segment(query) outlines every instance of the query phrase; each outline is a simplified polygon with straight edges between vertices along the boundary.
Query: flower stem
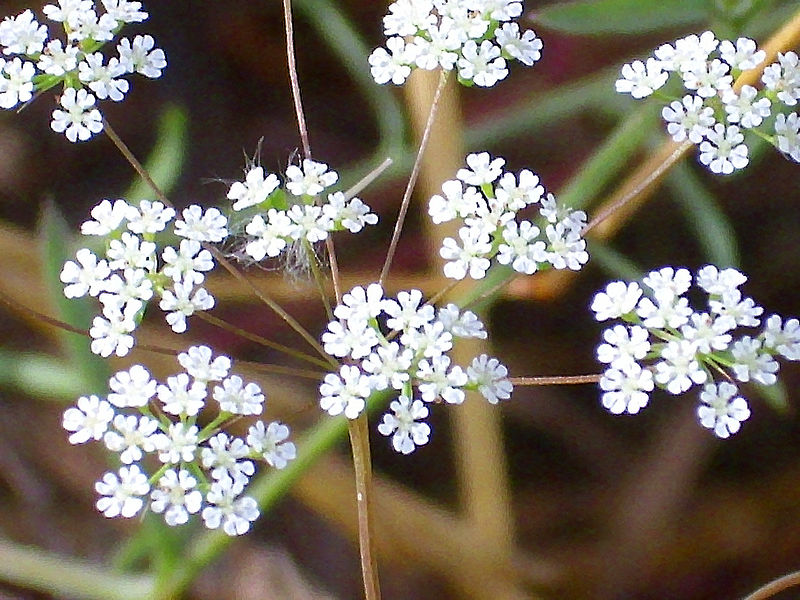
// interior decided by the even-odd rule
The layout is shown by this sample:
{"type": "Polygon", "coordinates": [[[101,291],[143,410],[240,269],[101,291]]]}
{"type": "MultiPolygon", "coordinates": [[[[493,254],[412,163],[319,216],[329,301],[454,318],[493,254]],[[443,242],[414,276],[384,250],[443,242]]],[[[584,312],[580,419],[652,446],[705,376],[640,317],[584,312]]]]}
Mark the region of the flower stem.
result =
{"type": "Polygon", "coordinates": [[[358,517],[358,530],[360,557],[365,595],[365,600],[380,600],[380,592],[376,557],[374,549],[371,507],[372,499],[371,463],[369,443],[369,434],[366,410],[357,419],[348,421],[348,426],[354,463],[358,517]]]}
{"type": "Polygon", "coordinates": [[[744,600],[766,600],[791,587],[800,585],[800,571],[795,571],[772,581],[747,596],[744,600]]]}
{"type": "Polygon", "coordinates": [[[428,117],[414,164],[402,200],[392,237],[387,254],[379,279],[379,284],[384,285],[386,279],[397,248],[413,190],[420,173],[423,155],[427,145],[440,98],[447,81],[447,72],[441,71],[439,82],[432,101],[428,117]]]}

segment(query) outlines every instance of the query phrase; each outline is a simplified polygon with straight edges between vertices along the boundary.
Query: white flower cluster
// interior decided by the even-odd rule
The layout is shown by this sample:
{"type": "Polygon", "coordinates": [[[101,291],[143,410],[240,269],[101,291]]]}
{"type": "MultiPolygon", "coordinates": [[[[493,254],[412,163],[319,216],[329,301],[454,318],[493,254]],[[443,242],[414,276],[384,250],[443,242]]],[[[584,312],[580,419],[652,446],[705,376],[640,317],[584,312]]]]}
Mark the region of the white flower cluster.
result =
{"type": "Polygon", "coordinates": [[[436,310],[432,305],[424,303],[421,290],[402,291],[395,298],[385,298],[381,285],[374,283],[365,288],[357,286],[344,296],[334,313],[338,320],[331,321],[322,336],[325,351],[334,356],[349,360],[337,373],[328,373],[320,387],[321,407],[331,415],[343,414],[353,420],[364,410],[367,399],[373,392],[392,389],[399,393],[378,428],[383,435],[392,437],[393,449],[404,454],[411,453],[416,447],[427,443],[431,429],[424,420],[428,415],[427,403],[443,401],[452,404],[461,404],[465,398],[465,390],[476,390],[493,404],[510,397],[512,390],[506,367],[496,359],[483,355],[476,357],[466,369],[452,364],[448,352],[452,349],[454,338],[486,338],[487,334],[475,313],[460,310],[455,304],[449,304],[436,310]]]}
{"type": "Polygon", "coordinates": [[[677,143],[688,140],[699,147],[699,160],[714,173],[729,174],[748,165],[749,153],[744,136],[750,132],[768,140],[783,153],[800,163],[800,116],[784,108],[796,106],[800,97],[800,66],[797,54],[791,51],[778,54],[778,61],[766,67],[761,78],[762,90],[746,84],[737,92],[732,87],[734,79],[743,71],[756,68],[765,60],[765,51],[757,49],[756,42],[747,38],[740,38],[735,41],[718,40],[710,30],[698,35],[691,35],[660,47],[644,62],[637,60],[622,67],[620,79],[616,81],[616,91],[629,94],[636,98],[647,97],[664,86],[672,73],[676,73],[689,93],[681,98],[658,94],[671,102],[661,110],[668,132],[677,143]]]}
{"type": "Polygon", "coordinates": [[[404,83],[413,68],[432,70],[440,68],[446,71],[457,70],[459,80],[462,84],[489,87],[508,76],[507,60],[515,59],[529,66],[541,58],[542,43],[532,30],[521,31],[514,19],[522,14],[522,0],[397,0],[389,6],[389,13],[383,18],[386,47],[377,47],[369,57],[372,76],[379,85],[390,82],[397,85],[404,83]]]}
{"type": "Polygon", "coordinates": [[[95,506],[107,517],[132,517],[139,513],[148,501],[152,512],[163,514],[167,525],[174,526],[186,523],[191,514],[200,513],[208,529],[220,528],[230,536],[244,534],[259,514],[256,500],[242,494],[255,470],[254,461],[263,461],[280,470],[297,455],[295,445],[287,440],[290,428],[279,422],[266,423],[259,421],[249,427],[245,440],[219,431],[229,419],[261,414],[265,398],[256,383],[245,383],[238,375],[228,375],[232,361],[226,356],[214,356],[207,346],[195,346],[177,356],[184,371],[159,384],[142,365],[137,365],[115,374],[109,381],[110,392],[105,400],[93,395],[79,398],[76,406],[67,409],[63,416],[63,427],[70,432],[69,441],[74,444],[100,440],[112,452],[117,453],[123,466],[116,472],[107,472],[94,486],[100,497],[95,506]],[[204,428],[197,425],[198,415],[206,407],[209,391],[216,403],[217,416],[204,428]],[[154,468],[151,475],[143,464],[146,460],[154,468]]]}
{"type": "Polygon", "coordinates": [[[760,327],[763,309],[738,289],[747,279],[736,269],[705,266],[696,273],[693,283],[708,296],[707,306],[701,311],[694,310],[685,295],[692,285],[692,276],[687,269],[666,267],[648,274],[640,284],[615,281],[595,296],[591,306],[598,321],[621,319],[624,323],[611,326],[602,333],[604,342],[597,349],[597,358],[608,366],[600,382],[603,405],[613,413],[636,413],[648,404],[650,392],[657,386],[676,396],[696,385],[703,385],[697,414],[702,424],[723,439],[737,432],[750,413],[746,400],[739,395],[733,380],[769,385],[776,383],[779,365],[775,358],[779,355],[789,360],[800,360],[800,322],[793,318],[784,321],[779,315],[771,315],[758,333],[734,336],[740,328],[760,327]],[[714,381],[714,374],[721,374],[726,380],[719,383],[714,381]]]}
{"type": "Polygon", "coordinates": [[[527,169],[517,174],[503,171],[504,159],[484,152],[466,156],[467,168],[458,170],[456,179],[445,182],[442,187],[443,195],[433,195],[429,204],[429,214],[435,224],[461,219],[464,225],[458,231],[459,240],[445,238],[440,254],[447,262],[444,267],[444,275],[453,279],[464,279],[467,275],[476,280],[485,276],[493,258],[521,273],[531,274],[546,265],[558,269],[578,270],[589,258],[581,233],[586,223],[586,213],[558,206],[553,194],[546,193],[537,176],[527,169]],[[537,205],[540,217],[538,225],[526,220],[516,221],[517,212],[531,205],[537,205]]]}
{"type": "Polygon", "coordinates": [[[3,55],[14,58],[0,58],[0,108],[11,109],[32,99],[34,92],[47,90],[63,82],[64,89],[59,101],[60,107],[53,111],[51,126],[54,131],[65,134],[71,142],[86,140],[103,129],[102,116],[96,105],[97,99],[121,101],[129,89],[128,75],[138,73],[149,78],[158,78],[166,64],[164,52],[154,47],[154,39],[149,35],[136,35],[133,40],[122,38],[116,46],[117,55],[107,59],[99,50],[108,42],[113,40],[125,24],[147,20],[148,14],[142,10],[141,2],[124,0],[100,0],[104,11],[99,15],[94,0],[58,0],[58,4],[47,4],[43,10],[45,16],[63,26],[65,40],[50,38],[47,26],[39,24],[30,9],[0,22],[0,45],[3,55]]]}
{"type": "Polygon", "coordinates": [[[356,197],[349,198],[341,191],[329,193],[325,204],[317,204],[316,197],[338,181],[338,173],[328,169],[328,165],[305,158],[301,166],[291,165],[287,168],[285,187],[276,174],[265,173],[262,167],[254,166],[249,169],[244,182],[236,182],[232,184],[227,195],[228,199],[234,200],[232,207],[235,212],[255,208],[258,212],[244,228],[250,238],[245,247],[245,253],[257,262],[267,257],[276,257],[295,242],[304,241],[312,244],[326,239],[329,232],[344,230],[356,233],[362,230],[364,226],[377,223],[378,217],[370,211],[370,207],[356,197]]]}
{"type": "Polygon", "coordinates": [[[66,297],[75,298],[87,295],[97,297],[102,307],[102,314],[95,317],[90,331],[92,351],[104,357],[126,355],[135,343],[133,333],[142,317],[147,303],[155,296],[160,298],[159,307],[167,313],[166,320],[176,334],[186,332],[186,319],[196,311],[212,309],[215,300],[202,285],[205,275],[215,264],[210,252],[202,247],[201,242],[221,242],[227,235],[227,219],[215,207],[204,210],[197,204],[182,210],[182,218],[174,221],[175,210],[156,201],[143,200],[137,206],[120,199],[114,201],[104,200],[90,211],[93,219],[83,223],[81,230],[84,235],[102,237],[106,241],[104,258],[100,258],[88,248],[78,249],[75,261],[66,261],[60,275],[66,297]],[[183,238],[178,247],[166,246],[159,252],[155,237],[171,223],[175,234],[183,238]]]}

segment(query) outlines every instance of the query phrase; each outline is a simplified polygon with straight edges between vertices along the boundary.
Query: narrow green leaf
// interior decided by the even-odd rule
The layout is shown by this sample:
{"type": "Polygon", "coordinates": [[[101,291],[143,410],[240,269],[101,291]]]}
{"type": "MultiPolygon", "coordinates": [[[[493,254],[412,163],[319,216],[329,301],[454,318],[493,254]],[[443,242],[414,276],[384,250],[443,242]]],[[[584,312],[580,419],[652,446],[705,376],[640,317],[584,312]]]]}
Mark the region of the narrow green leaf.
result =
{"type": "Polygon", "coordinates": [[[591,35],[624,34],[641,34],[661,29],[680,27],[704,22],[708,19],[712,3],[707,0],[579,0],[571,2],[550,5],[534,12],[531,16],[534,22],[544,27],[572,34],[591,35]]]}
{"type": "Polygon", "coordinates": [[[734,227],[728,217],[720,208],[716,199],[704,186],[700,178],[684,161],[674,167],[667,179],[667,183],[673,193],[674,199],[682,209],[689,225],[694,231],[706,260],[721,268],[726,267],[736,267],[739,262],[739,255],[734,227]]]}
{"type": "MultiPolygon", "coordinates": [[[[52,305],[56,310],[56,318],[74,327],[88,331],[95,311],[88,298],[68,299],[64,296],[59,276],[65,262],[74,258],[70,251],[73,246],[70,228],[54,204],[48,203],[44,207],[39,224],[39,235],[43,269],[43,277],[47,286],[52,305]]],[[[86,336],[62,330],[61,334],[62,346],[67,353],[71,362],[83,377],[86,385],[85,393],[105,392],[108,376],[108,366],[102,359],[90,351],[90,340],[86,336]]]]}
{"type": "MultiPolygon", "coordinates": [[[[176,184],[181,173],[186,155],[188,121],[185,109],[174,105],[168,105],[161,115],[157,128],[157,136],[155,146],[145,162],[144,167],[161,190],[168,196],[176,184]]],[[[128,201],[133,202],[153,198],[153,192],[146,182],[137,177],[124,196],[128,201]]]]}

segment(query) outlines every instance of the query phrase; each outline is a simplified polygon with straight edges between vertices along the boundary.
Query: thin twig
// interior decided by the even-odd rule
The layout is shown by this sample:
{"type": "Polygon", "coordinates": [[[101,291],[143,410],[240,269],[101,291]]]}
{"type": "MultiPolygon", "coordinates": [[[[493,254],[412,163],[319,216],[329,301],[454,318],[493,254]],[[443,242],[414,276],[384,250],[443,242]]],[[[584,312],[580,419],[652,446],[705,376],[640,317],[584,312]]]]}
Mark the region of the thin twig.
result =
{"type": "Polygon", "coordinates": [[[772,581],[758,589],[746,597],[744,600],[765,600],[772,597],[788,588],[800,585],[800,571],[795,571],[772,581]]]}
{"type": "Polygon", "coordinates": [[[345,197],[349,200],[369,185],[393,163],[392,159],[387,157],[387,158],[344,193],[345,197]]]}
{"type": "MultiPolygon", "coordinates": [[[[324,359],[330,359],[315,338],[281,307],[277,303],[256,287],[252,281],[232,265],[222,253],[213,245],[203,243],[203,247],[212,253],[219,264],[238,280],[249,288],[257,297],[280,317],[318,352],[324,359]]],[[[106,120],[104,118],[104,130],[115,145],[134,169],[145,181],[161,202],[167,206],[174,206],[150,176],[146,170],[106,120]]]]}
{"type": "Polygon", "coordinates": [[[352,450],[355,475],[358,519],[358,531],[360,556],[365,595],[365,600],[380,600],[380,592],[376,557],[373,538],[372,515],[372,478],[369,439],[369,431],[366,410],[358,418],[348,421],[348,426],[352,450]]]}
{"type": "Polygon", "coordinates": [[[295,51],[291,0],[283,0],[287,56],[287,64],[295,112],[297,120],[304,158],[311,159],[312,154],[310,144],[309,136],[303,109],[298,78],[295,51]]]}
{"type": "Polygon", "coordinates": [[[441,71],[439,82],[434,94],[429,113],[415,161],[402,200],[392,237],[387,254],[379,279],[379,284],[384,285],[394,257],[402,230],[405,218],[410,202],[411,196],[420,172],[423,155],[427,145],[440,98],[447,81],[447,71],[441,71]]]}
{"type": "Polygon", "coordinates": [[[330,364],[326,361],[313,357],[289,347],[270,340],[259,335],[236,326],[205,311],[199,311],[193,314],[200,319],[240,337],[247,340],[283,353],[293,357],[326,369],[330,368],[330,364]]]}
{"type": "Polygon", "coordinates": [[[512,384],[518,386],[531,386],[554,385],[573,385],[594,383],[598,383],[603,375],[599,374],[590,374],[588,375],[562,376],[521,377],[509,378],[512,384]]]}
{"type": "MultiPolygon", "coordinates": [[[[294,106],[304,158],[311,160],[312,154],[308,130],[301,98],[295,51],[291,0],[283,0],[284,16],[286,38],[287,64],[294,106]]],[[[338,304],[341,300],[341,290],[338,263],[333,238],[329,235],[325,241],[326,250],[328,254],[335,298],[338,304]]],[[[323,302],[327,303],[327,299],[323,298],[323,302]]]]}

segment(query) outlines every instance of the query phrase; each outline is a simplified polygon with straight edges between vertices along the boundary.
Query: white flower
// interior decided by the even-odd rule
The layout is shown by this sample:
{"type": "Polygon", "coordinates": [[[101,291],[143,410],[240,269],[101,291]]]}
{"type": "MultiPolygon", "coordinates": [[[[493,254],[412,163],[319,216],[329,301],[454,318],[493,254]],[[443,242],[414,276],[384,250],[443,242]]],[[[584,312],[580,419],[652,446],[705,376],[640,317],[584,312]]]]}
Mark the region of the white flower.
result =
{"type": "Polygon", "coordinates": [[[674,46],[667,44],[662,45],[654,52],[655,56],[661,63],[664,70],[686,72],[705,64],[709,56],[717,47],[719,42],[711,31],[706,31],[699,36],[692,34],[676,41],[674,46]]]}
{"type": "Polygon", "coordinates": [[[452,238],[445,238],[439,255],[447,261],[443,270],[446,277],[459,280],[464,278],[469,274],[472,279],[482,279],[485,275],[491,264],[487,256],[492,249],[490,236],[484,230],[468,227],[461,227],[458,232],[464,247],[459,247],[457,241],[452,238]]]}
{"type": "Polygon", "coordinates": [[[102,100],[108,98],[114,101],[122,101],[129,88],[129,81],[119,78],[125,74],[125,69],[119,62],[117,58],[111,58],[107,65],[103,64],[105,58],[101,52],[86,54],[78,66],[80,81],[88,85],[98,98],[102,100]]]}
{"type": "Polygon", "coordinates": [[[762,342],[758,339],[754,339],[749,336],[745,336],[732,344],[731,353],[735,362],[731,367],[735,376],[739,381],[746,382],[752,380],[765,385],[773,385],[777,380],[776,374],[779,369],[779,364],[771,355],[762,351],[762,342]]]}
{"type": "Polygon", "coordinates": [[[694,90],[698,96],[705,98],[710,98],[716,96],[719,91],[730,89],[733,79],[730,74],[730,66],[715,58],[712,62],[698,64],[695,68],[682,72],[685,87],[690,90],[694,90]]]}
{"type": "Polygon", "coordinates": [[[144,407],[156,393],[157,382],[152,379],[147,369],[141,365],[133,365],[129,370],[117,372],[109,381],[109,388],[113,391],[108,396],[108,401],[118,408],[135,407],[144,407]]]}
{"type": "Polygon", "coordinates": [[[503,243],[499,245],[497,259],[500,264],[510,264],[514,270],[527,274],[532,274],[538,269],[538,265],[547,261],[547,256],[545,242],[535,240],[540,232],[538,228],[528,221],[523,221],[518,224],[514,221],[509,221],[502,232],[503,243]]]}
{"type": "Polygon", "coordinates": [[[100,260],[89,250],[84,248],[77,251],[76,256],[77,262],[67,261],[61,271],[60,278],[61,282],[65,284],[64,295],[68,298],[84,297],[87,293],[91,296],[96,296],[106,289],[107,279],[111,273],[108,263],[104,260],[100,260]]]}
{"type": "Polygon", "coordinates": [[[431,432],[430,426],[426,423],[419,421],[427,417],[429,413],[428,408],[419,400],[412,400],[402,394],[398,399],[391,402],[389,407],[392,412],[384,414],[382,423],[378,424],[378,431],[385,436],[392,436],[392,445],[395,451],[408,455],[418,447],[427,443],[431,432]]]}
{"type": "Polygon", "coordinates": [[[108,14],[117,21],[121,23],[131,23],[145,21],[148,17],[148,13],[141,10],[142,7],[141,2],[128,0],[101,0],[103,6],[108,14]]]}
{"type": "Polygon", "coordinates": [[[319,194],[326,188],[334,184],[338,181],[338,174],[334,171],[329,171],[327,164],[307,159],[302,160],[302,168],[295,165],[288,166],[286,170],[286,176],[287,178],[286,187],[290,192],[296,196],[302,196],[304,195],[315,196],[319,194]]]}
{"type": "Polygon", "coordinates": [[[329,220],[331,229],[337,228],[340,225],[352,233],[357,233],[363,229],[365,225],[375,225],[378,221],[378,216],[370,212],[370,207],[356,197],[347,200],[343,192],[339,191],[332,194],[328,195],[328,202],[322,207],[324,217],[329,220]]]}
{"type": "Polygon", "coordinates": [[[186,353],[180,353],[177,358],[179,363],[195,380],[203,382],[214,381],[220,381],[226,377],[231,366],[231,361],[229,357],[222,355],[218,356],[212,360],[212,350],[207,346],[191,346],[186,353]]]}
{"type": "Polygon", "coordinates": [[[597,357],[599,361],[608,364],[613,368],[623,371],[631,364],[645,358],[651,347],[648,330],[639,326],[631,326],[617,325],[603,331],[603,338],[606,342],[597,347],[597,357]]]}
{"type": "Polygon", "coordinates": [[[483,324],[475,313],[468,310],[461,312],[457,305],[451,303],[443,307],[440,307],[437,313],[437,320],[443,325],[444,331],[448,331],[456,337],[486,339],[488,335],[483,324]]]}
{"type": "Polygon", "coordinates": [[[162,463],[169,464],[176,464],[182,462],[191,463],[195,458],[195,454],[199,440],[198,436],[199,430],[197,426],[178,422],[170,425],[166,434],[159,434],[156,438],[156,443],[159,459],[162,463]]]}
{"type": "Polygon", "coordinates": [[[800,321],[794,318],[788,319],[783,324],[780,316],[776,315],[772,315],[766,321],[765,328],[763,334],[763,344],[765,348],[773,349],[789,360],[800,360],[800,321]]]}
{"type": "Polygon", "coordinates": [[[131,302],[126,304],[124,308],[114,305],[105,306],[103,310],[103,317],[99,316],[95,317],[89,332],[93,339],[90,346],[93,353],[106,357],[114,354],[121,357],[127,355],[134,344],[134,338],[130,334],[137,328],[135,319],[140,307],[135,303],[131,302]]]}
{"type": "Polygon", "coordinates": [[[327,353],[340,358],[348,356],[357,359],[367,356],[379,342],[377,332],[364,321],[331,321],[322,336],[323,347],[327,353]]]}
{"type": "Polygon", "coordinates": [[[175,235],[202,242],[221,242],[228,236],[227,219],[218,209],[211,207],[204,211],[199,205],[191,205],[182,211],[183,218],[175,221],[175,235]]]}
{"type": "Polygon", "coordinates": [[[334,314],[337,318],[346,320],[353,323],[367,321],[376,317],[380,314],[384,304],[384,294],[383,289],[379,283],[371,283],[366,289],[361,286],[357,286],[342,296],[342,303],[337,306],[334,310],[334,314]]]}
{"type": "Polygon", "coordinates": [[[778,99],[788,106],[792,106],[796,105],[800,96],[800,60],[795,52],[790,51],[785,53],[778,53],[778,62],[770,65],[765,68],[762,76],[762,80],[769,91],[777,92],[778,99]]]}
{"type": "Polygon", "coordinates": [[[248,483],[250,478],[255,472],[255,466],[251,460],[242,460],[249,455],[250,449],[241,438],[230,438],[226,433],[219,433],[208,440],[208,446],[202,449],[201,458],[203,467],[210,470],[213,478],[219,480],[229,476],[233,481],[233,488],[236,493],[241,492],[248,483]]]}
{"type": "Polygon", "coordinates": [[[505,163],[505,159],[501,157],[492,158],[488,152],[483,152],[479,153],[472,153],[466,156],[467,169],[462,168],[457,171],[456,177],[465,183],[471,185],[480,186],[495,181],[502,173],[502,169],[505,163]]]}
{"type": "Polygon", "coordinates": [[[477,85],[483,87],[490,87],[507,76],[508,72],[505,59],[501,55],[501,49],[489,40],[483,40],[480,46],[473,40],[468,40],[462,48],[462,56],[458,60],[459,78],[466,80],[471,80],[477,85]]]}
{"type": "Polygon", "coordinates": [[[154,435],[159,428],[159,421],[145,416],[139,416],[118,414],[114,417],[113,424],[114,430],[107,431],[103,437],[103,442],[110,451],[120,453],[120,461],[124,464],[130,464],[141,460],[144,452],[154,452],[156,448],[154,435]]]}
{"type": "Polygon", "coordinates": [[[126,216],[128,221],[127,228],[132,232],[138,234],[152,234],[160,232],[164,230],[168,222],[172,220],[175,215],[175,210],[159,201],[141,200],[138,205],[129,205],[126,216]]]}
{"type": "Polygon", "coordinates": [[[530,66],[541,58],[542,42],[532,30],[527,30],[520,35],[518,23],[504,23],[502,27],[495,30],[496,41],[504,53],[518,60],[524,64],[530,66]]]}
{"type": "Polygon", "coordinates": [[[546,260],[556,269],[563,269],[578,270],[588,261],[589,256],[585,249],[586,241],[581,237],[580,228],[576,228],[570,223],[562,221],[553,225],[548,225],[545,231],[549,244],[545,253],[546,260]]]}
{"type": "Polygon", "coordinates": [[[728,122],[733,123],[738,123],[745,128],[751,128],[759,126],[771,113],[770,108],[771,104],[769,99],[764,97],[756,100],[758,90],[752,86],[744,85],[738,94],[731,89],[725,90],[722,94],[721,99],[725,106],[728,122]]]}
{"type": "Polygon", "coordinates": [[[290,432],[288,426],[279,422],[271,422],[266,428],[261,420],[249,428],[246,440],[251,449],[256,452],[270,465],[277,469],[285,468],[288,462],[296,458],[296,447],[294,443],[287,441],[290,432]]]}
{"type": "Polygon", "coordinates": [[[417,289],[406,291],[399,291],[396,300],[386,300],[381,306],[388,316],[386,326],[398,331],[407,331],[413,329],[418,329],[434,319],[434,309],[431,305],[423,304],[423,296],[421,291],[417,289]]]}
{"type": "Polygon", "coordinates": [[[102,497],[96,503],[97,508],[108,518],[120,516],[127,518],[135,516],[141,509],[143,505],[143,497],[151,491],[146,476],[137,465],[120,468],[118,475],[111,472],[106,473],[100,481],[96,482],[95,489],[102,497]]]}
{"type": "Polygon", "coordinates": [[[104,236],[117,230],[125,219],[129,209],[128,203],[122,199],[117,199],[112,204],[110,200],[104,200],[91,209],[92,220],[85,221],[81,226],[81,232],[83,235],[104,236]]]}
{"type": "Polygon", "coordinates": [[[187,330],[186,318],[199,310],[210,310],[214,305],[214,298],[202,287],[195,289],[191,283],[185,282],[176,282],[172,290],[168,289],[164,290],[159,306],[163,310],[168,313],[166,317],[167,322],[175,333],[183,333],[187,330]]]}
{"type": "Polygon", "coordinates": [[[788,115],[780,114],[776,115],[775,127],[775,131],[778,149],[782,152],[788,155],[795,161],[800,163],[800,119],[797,113],[792,112],[788,115]]]}
{"type": "Polygon", "coordinates": [[[708,375],[696,358],[696,348],[692,342],[685,340],[674,340],[667,343],[661,351],[661,359],[656,365],[655,381],[664,386],[669,393],[676,395],[686,391],[694,384],[702,384],[707,380],[708,375]]]}
{"type": "Polygon", "coordinates": [[[703,98],[693,95],[685,95],[681,101],[674,101],[662,109],[662,116],[667,123],[667,131],[677,143],[688,139],[694,144],[700,144],[709,128],[713,127],[716,122],[714,116],[713,108],[704,104],[703,98]]]}
{"type": "Polygon", "coordinates": [[[34,55],[42,51],[48,36],[47,27],[38,23],[35,19],[31,10],[27,9],[19,15],[6,17],[0,24],[0,46],[4,46],[3,53],[7,55],[14,54],[34,55]]]}
{"type": "Polygon", "coordinates": [[[727,333],[730,329],[724,319],[720,318],[714,318],[707,313],[693,313],[690,317],[690,322],[680,327],[682,336],[686,339],[694,343],[698,352],[706,354],[727,349],[732,339],[731,335],[727,333]]]}
{"type": "Polygon", "coordinates": [[[0,72],[0,108],[9,109],[15,107],[18,103],[29,101],[33,96],[34,86],[33,79],[36,73],[33,63],[26,61],[22,61],[19,57],[7,62],[0,60],[0,65],[2,65],[2,72],[0,72]]]}
{"type": "Polygon", "coordinates": [[[122,232],[121,237],[110,241],[106,255],[109,260],[109,268],[117,270],[131,269],[151,271],[155,269],[155,259],[156,243],[142,240],[141,238],[129,232],[122,232]]]}
{"type": "Polygon", "coordinates": [[[167,378],[167,385],[157,385],[157,392],[158,398],[163,404],[164,412],[175,415],[196,416],[205,406],[207,391],[204,383],[197,381],[190,382],[189,375],[185,373],[167,378]]]}
{"type": "Polygon", "coordinates": [[[63,415],[62,425],[65,430],[73,432],[68,439],[71,444],[79,444],[87,442],[91,439],[100,440],[107,430],[115,414],[113,409],[107,401],[101,400],[94,395],[80,397],[77,402],[77,407],[68,408],[63,415]]]}
{"type": "Polygon", "coordinates": [[[189,239],[183,239],[180,244],[178,252],[171,246],[167,246],[164,250],[162,256],[164,263],[162,273],[176,282],[182,282],[193,285],[198,285],[202,283],[205,277],[202,273],[214,269],[214,262],[211,254],[208,250],[202,249],[200,242],[189,239]]]}
{"type": "Polygon", "coordinates": [[[648,404],[650,391],[654,390],[653,376],[650,370],[644,369],[637,363],[629,363],[624,370],[610,368],[605,371],[599,383],[600,387],[603,391],[602,398],[602,405],[613,414],[636,414],[648,404]]]}
{"type": "Polygon", "coordinates": [[[117,47],[119,54],[119,61],[128,73],[137,72],[149,78],[157,78],[161,76],[161,71],[165,68],[167,63],[163,50],[154,48],[155,40],[149,35],[137,35],[132,42],[126,38],[121,39],[117,47]]]}
{"type": "Polygon", "coordinates": [[[742,397],[736,396],[738,392],[736,386],[728,382],[722,382],[718,384],[712,383],[705,385],[700,395],[701,403],[697,410],[697,414],[703,427],[714,430],[715,435],[721,438],[726,438],[740,430],[741,423],[748,419],[751,413],[746,401],[742,397]]]}
{"type": "Polygon", "coordinates": [[[296,227],[294,231],[297,240],[305,238],[309,242],[314,243],[326,239],[328,235],[325,225],[325,219],[322,214],[322,207],[315,205],[293,205],[286,214],[296,227]]]}
{"type": "Polygon", "coordinates": [[[221,386],[215,386],[213,393],[214,399],[218,401],[222,410],[230,413],[242,415],[254,415],[261,414],[265,398],[259,386],[252,382],[243,385],[243,380],[236,374],[223,380],[221,386]]]}
{"type": "Polygon", "coordinates": [[[633,98],[640,99],[648,96],[665,84],[669,74],[663,71],[663,63],[653,58],[648,58],[646,64],[639,60],[623,65],[621,72],[622,77],[615,82],[615,88],[618,93],[630,93],[633,98]]]}
{"type": "Polygon", "coordinates": [[[267,221],[260,215],[255,216],[245,229],[246,233],[257,238],[247,243],[244,251],[255,260],[260,261],[266,256],[277,257],[287,245],[287,239],[294,239],[300,236],[300,228],[292,222],[285,212],[270,208],[267,213],[267,221]]]}
{"type": "Polygon", "coordinates": [[[212,483],[211,488],[206,497],[208,504],[202,511],[202,517],[208,529],[216,529],[222,526],[224,532],[229,536],[242,535],[248,531],[251,523],[257,519],[259,515],[257,503],[253,498],[246,496],[239,497],[233,482],[228,476],[212,483]]]}
{"type": "Polygon", "coordinates": [[[373,389],[382,390],[390,386],[395,389],[401,390],[410,377],[408,372],[411,367],[413,356],[412,350],[406,348],[402,348],[395,342],[391,342],[385,346],[380,346],[362,361],[362,368],[371,375],[370,385],[373,389]]]}
{"type": "Polygon", "coordinates": [[[735,290],[747,281],[747,277],[735,269],[731,268],[727,268],[720,271],[714,265],[708,265],[701,268],[696,275],[696,283],[710,295],[721,296],[735,290]]]}
{"type": "Polygon", "coordinates": [[[328,372],[319,388],[321,397],[320,404],[321,408],[333,416],[344,413],[347,418],[354,419],[364,410],[366,398],[371,394],[370,378],[361,372],[357,367],[349,365],[343,365],[340,369],[338,374],[328,372]]]}
{"type": "Polygon", "coordinates": [[[700,161],[709,167],[712,172],[720,174],[730,174],[736,169],[744,168],[748,163],[748,147],[743,143],[744,137],[737,126],[731,125],[727,127],[717,122],[714,127],[706,132],[706,140],[700,143],[700,161]]]}
{"type": "Polygon", "coordinates": [[[442,354],[450,350],[453,345],[452,340],[453,336],[449,331],[445,331],[443,323],[434,320],[434,322],[425,324],[421,330],[410,330],[403,333],[400,339],[400,344],[414,351],[416,356],[423,356],[429,358],[433,358],[442,354]]]}
{"type": "Polygon", "coordinates": [[[58,0],[58,5],[45,5],[42,12],[52,21],[70,24],[76,23],[80,14],[92,10],[94,4],[92,0],[58,0]]]}
{"type": "Polygon", "coordinates": [[[177,472],[173,469],[167,469],[158,482],[158,487],[151,492],[151,509],[158,514],[164,513],[165,522],[172,527],[186,523],[189,515],[199,512],[202,504],[202,494],[196,489],[197,481],[187,470],[181,469],[177,472]]]}
{"type": "Polygon", "coordinates": [[[719,51],[722,59],[730,65],[732,69],[743,70],[754,69],[764,61],[766,54],[764,50],[757,50],[756,42],[751,39],[741,37],[736,40],[735,47],[733,42],[726,40],[721,41],[719,45],[719,51]]]}
{"type": "Polygon", "coordinates": [[[386,43],[386,48],[378,47],[371,53],[368,59],[372,76],[376,83],[384,84],[390,81],[396,85],[402,85],[411,73],[411,65],[415,59],[418,49],[414,44],[406,44],[402,37],[390,37],[386,43]]]}
{"type": "Polygon", "coordinates": [[[507,377],[508,369],[495,358],[490,358],[486,353],[474,358],[466,372],[471,386],[477,386],[478,391],[492,404],[496,404],[500,399],[509,399],[514,388],[511,382],[507,377]]]}
{"type": "Polygon", "coordinates": [[[434,402],[440,397],[446,402],[452,404],[461,404],[464,400],[465,394],[461,387],[467,384],[468,378],[460,366],[454,366],[449,371],[451,360],[447,355],[440,355],[427,360],[420,361],[416,375],[420,382],[418,387],[423,400],[427,402],[434,402]]]}
{"type": "Polygon", "coordinates": [[[638,302],[642,295],[642,290],[636,282],[626,283],[622,281],[616,281],[608,284],[604,292],[600,292],[595,295],[591,305],[591,310],[595,312],[595,318],[599,321],[614,319],[618,318],[630,313],[635,309],[638,302]]]}
{"type": "Polygon", "coordinates": [[[682,295],[690,288],[692,281],[692,277],[689,271],[683,268],[675,270],[671,267],[664,267],[657,271],[652,271],[643,278],[642,282],[653,290],[657,298],[675,298],[682,295]]]}
{"type": "Polygon", "coordinates": [[[232,184],[227,194],[227,198],[235,201],[232,206],[233,211],[239,211],[264,202],[280,185],[280,181],[275,174],[268,174],[265,178],[263,167],[253,167],[247,172],[244,183],[238,181],[232,184]]]}
{"type": "MultiPolygon", "coordinates": [[[[428,211],[434,224],[440,224],[454,219],[458,216],[462,218],[477,214],[478,207],[483,201],[483,197],[475,187],[465,186],[461,180],[448,180],[441,185],[444,196],[436,195],[431,197],[428,211]]],[[[462,170],[464,176],[478,178],[477,174],[472,174],[466,170],[462,170]]]]}
{"type": "Polygon", "coordinates": [[[53,110],[51,127],[55,132],[64,133],[69,141],[74,142],[78,140],[84,141],[102,130],[102,117],[99,111],[95,107],[95,97],[84,89],[77,90],[68,87],[61,96],[59,103],[64,110],[59,109],[53,110]]]}

